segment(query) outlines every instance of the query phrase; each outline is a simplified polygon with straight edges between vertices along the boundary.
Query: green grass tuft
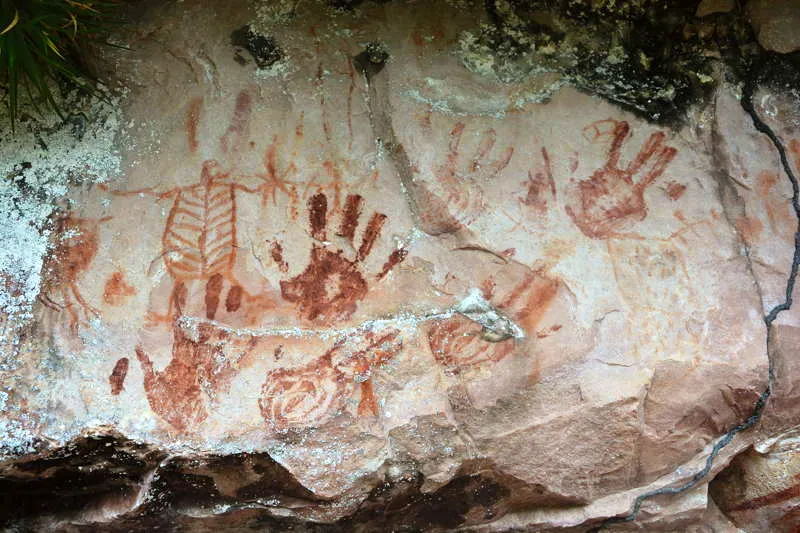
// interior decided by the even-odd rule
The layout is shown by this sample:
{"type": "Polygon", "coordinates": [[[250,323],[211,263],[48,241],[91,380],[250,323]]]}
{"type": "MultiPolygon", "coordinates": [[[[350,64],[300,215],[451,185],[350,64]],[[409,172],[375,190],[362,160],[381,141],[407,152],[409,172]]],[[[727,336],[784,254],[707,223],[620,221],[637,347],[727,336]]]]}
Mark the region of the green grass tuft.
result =
{"type": "Polygon", "coordinates": [[[21,90],[25,92],[35,106],[37,101],[63,118],[63,113],[52,91],[53,85],[65,81],[93,93],[93,87],[86,81],[90,78],[81,65],[81,50],[109,29],[112,23],[112,12],[118,5],[118,1],[64,0],[0,0],[0,84],[5,90],[5,103],[8,108],[13,131],[17,120],[21,90]]]}

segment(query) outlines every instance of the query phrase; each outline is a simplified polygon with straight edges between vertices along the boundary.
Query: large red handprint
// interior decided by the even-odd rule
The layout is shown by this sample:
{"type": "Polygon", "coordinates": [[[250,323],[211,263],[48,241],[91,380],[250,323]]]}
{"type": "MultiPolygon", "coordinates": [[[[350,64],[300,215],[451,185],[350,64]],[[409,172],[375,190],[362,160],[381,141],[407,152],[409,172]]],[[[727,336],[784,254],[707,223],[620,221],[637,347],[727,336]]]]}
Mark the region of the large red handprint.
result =
{"type": "Polygon", "coordinates": [[[140,345],[136,347],[135,354],[142,367],[144,375],[144,388],[152,410],[180,432],[192,428],[207,418],[209,406],[215,401],[215,394],[226,390],[237,370],[237,363],[252,348],[253,340],[233,339],[227,331],[208,323],[198,324],[194,335],[189,335],[179,318],[173,322],[173,335],[172,356],[170,362],[164,370],[156,370],[149,356],[140,345]]]}
{"type": "MultiPolygon", "coordinates": [[[[305,270],[291,279],[280,282],[282,297],[297,306],[300,316],[311,321],[325,321],[346,319],[354,313],[358,303],[366,296],[369,287],[368,278],[363,271],[363,262],[370,255],[387,219],[383,213],[373,213],[363,231],[363,235],[354,257],[347,257],[342,249],[333,250],[326,244],[328,203],[326,194],[318,193],[309,199],[309,220],[311,235],[314,240],[311,247],[309,263],[305,270]]],[[[360,195],[347,195],[340,225],[336,233],[353,244],[363,206],[364,200],[360,195]]],[[[404,248],[394,249],[387,259],[381,271],[375,275],[375,281],[379,280],[404,259],[407,253],[404,248]]],[[[272,257],[283,271],[288,269],[281,252],[282,246],[276,241],[273,245],[272,257]]]]}
{"type": "Polygon", "coordinates": [[[620,235],[620,231],[646,218],[648,210],[644,198],[644,192],[664,171],[677,153],[677,149],[665,145],[666,135],[662,132],[652,133],[634,158],[624,169],[619,166],[621,149],[630,132],[628,122],[606,119],[591,124],[584,129],[584,136],[592,142],[607,137],[612,137],[605,165],[595,171],[590,178],[580,181],[577,187],[577,193],[566,207],[566,212],[585,235],[595,239],[604,239],[620,235]]]}

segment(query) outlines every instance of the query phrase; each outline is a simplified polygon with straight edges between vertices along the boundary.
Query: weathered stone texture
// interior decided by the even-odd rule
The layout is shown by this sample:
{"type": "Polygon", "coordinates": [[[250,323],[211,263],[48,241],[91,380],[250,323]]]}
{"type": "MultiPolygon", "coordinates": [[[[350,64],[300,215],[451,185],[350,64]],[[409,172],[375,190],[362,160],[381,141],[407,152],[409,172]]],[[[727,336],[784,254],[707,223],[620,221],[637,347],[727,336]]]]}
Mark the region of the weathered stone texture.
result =
{"type": "MultiPolygon", "coordinates": [[[[797,225],[788,179],[771,140],[755,129],[733,85],[721,83],[708,107],[678,130],[652,125],[594,96],[563,87],[544,104],[527,101],[541,79],[503,85],[465,69],[453,51],[460,31],[475,24],[474,15],[447,2],[366,4],[351,13],[311,4],[294,20],[255,18],[242,3],[183,2],[155,7],[123,37],[131,51],[108,52],[109,69],[129,90],[124,109],[130,123],[122,144],[126,173],[109,184],[75,192],[71,209],[62,217],[37,320],[20,351],[4,416],[23,422],[44,451],[77,440],[93,451],[78,456],[114,482],[94,478],[73,459],[9,459],[2,469],[4,495],[30,489],[30,506],[6,506],[8,516],[54,530],[147,530],[160,520],[208,531],[258,526],[313,531],[447,530],[476,525],[478,531],[582,531],[628,513],[638,496],[666,486],[680,486],[702,469],[715,442],[750,417],[768,383],[767,314],[784,299],[797,225]],[[79,489],[73,506],[47,501],[48,491],[67,491],[45,465],[52,460],[79,489]],[[108,442],[79,436],[112,432],[108,442]],[[34,489],[31,479],[51,479],[34,489]]],[[[768,491],[729,495],[720,477],[720,512],[708,498],[708,480],[758,437],[753,431],[738,434],[700,484],[685,493],[646,499],[635,523],[611,525],[611,530],[726,531],[725,514],[740,523],[739,505],[768,491]]],[[[782,313],[770,337],[777,380],[762,435],[796,423],[794,393],[797,310],[782,313]]],[[[800,138],[781,116],[772,121],[798,166],[800,138]]]]}

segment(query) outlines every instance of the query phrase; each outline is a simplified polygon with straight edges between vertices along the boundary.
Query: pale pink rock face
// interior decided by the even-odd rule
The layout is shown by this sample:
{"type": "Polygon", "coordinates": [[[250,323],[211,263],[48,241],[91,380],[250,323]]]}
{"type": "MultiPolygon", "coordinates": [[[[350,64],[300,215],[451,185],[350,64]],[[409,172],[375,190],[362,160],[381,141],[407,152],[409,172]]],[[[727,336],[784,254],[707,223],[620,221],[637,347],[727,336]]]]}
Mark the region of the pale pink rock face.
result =
{"type": "MultiPolygon", "coordinates": [[[[430,21],[429,11],[392,4],[370,7],[369,17],[341,18],[322,12],[273,29],[287,59],[268,76],[236,61],[228,34],[248,22],[246,11],[234,6],[226,13],[189,2],[168,12],[169,25],[146,22],[137,51],[115,55],[117,76],[132,89],[126,101],[125,176],[80,194],[62,230],[76,232],[55,252],[37,340],[16,375],[20,385],[11,398],[41,438],[61,442],[101,426],[179,454],[266,452],[309,492],[336,505],[280,511],[305,518],[332,520],[353,511],[384,476],[424,475],[423,491],[435,491],[462,474],[485,470],[517,487],[508,515],[493,527],[571,526],[627,512],[638,493],[687,478],[700,469],[714,440],[749,417],[767,382],[766,330],[762,316],[781,301],[792,253],[794,214],[787,199],[791,193],[769,140],[755,131],[729,88],[720,88],[712,109],[715,120],[674,132],[645,122],[599,99],[564,87],[548,103],[523,103],[525,87],[495,84],[463,68],[450,50],[465,15],[442,3],[444,26],[430,21]],[[356,59],[367,42],[380,39],[391,54],[384,66],[364,77],[356,59]]],[[[676,525],[706,519],[707,500],[703,484],[684,499],[652,509],[648,518],[670,515],[676,525]]],[[[780,319],[795,327],[796,313],[780,319]]]]}

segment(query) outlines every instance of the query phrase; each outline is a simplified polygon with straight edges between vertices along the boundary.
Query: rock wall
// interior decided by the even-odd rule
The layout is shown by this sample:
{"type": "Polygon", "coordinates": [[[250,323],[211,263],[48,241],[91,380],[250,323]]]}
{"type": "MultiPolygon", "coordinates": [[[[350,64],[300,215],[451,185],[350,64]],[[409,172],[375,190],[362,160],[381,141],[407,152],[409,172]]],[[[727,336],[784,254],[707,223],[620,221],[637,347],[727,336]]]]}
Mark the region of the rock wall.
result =
{"type": "Polygon", "coordinates": [[[555,68],[504,81],[475,67],[491,56],[464,56],[464,37],[486,20],[482,10],[444,1],[368,3],[338,9],[323,3],[186,2],[138,4],[136,21],[115,37],[127,49],[105,51],[97,67],[127,91],[120,103],[126,125],[118,139],[123,173],[100,184],[73,187],[55,217],[34,319],[18,325],[4,346],[1,487],[4,525],[37,531],[267,530],[328,531],[570,531],[639,529],[649,531],[773,531],[779,521],[795,528],[791,440],[798,417],[794,390],[798,321],[791,299],[797,267],[797,174],[800,169],[800,109],[795,91],[776,89],[764,73],[736,80],[722,61],[713,64],[714,85],[665,125],[574,86],[577,78],[555,68]]]}

